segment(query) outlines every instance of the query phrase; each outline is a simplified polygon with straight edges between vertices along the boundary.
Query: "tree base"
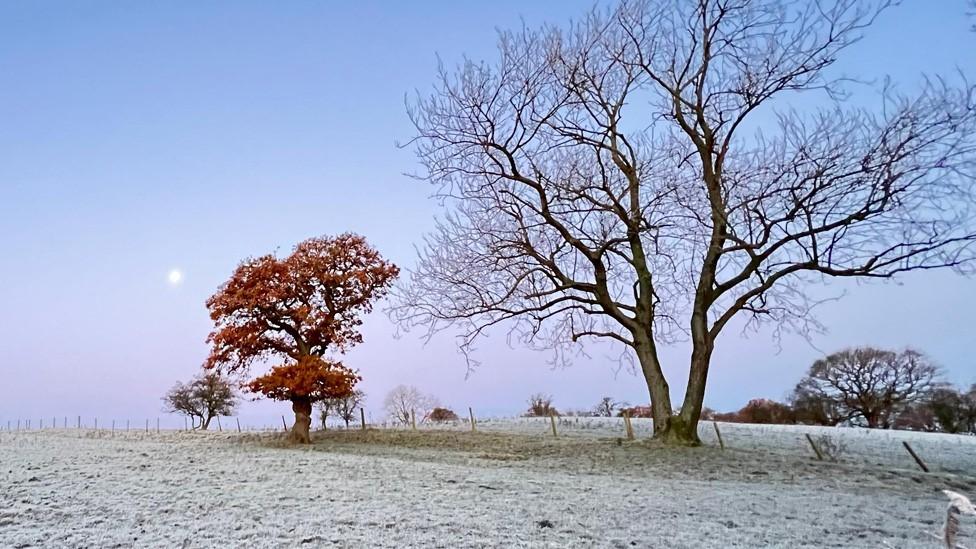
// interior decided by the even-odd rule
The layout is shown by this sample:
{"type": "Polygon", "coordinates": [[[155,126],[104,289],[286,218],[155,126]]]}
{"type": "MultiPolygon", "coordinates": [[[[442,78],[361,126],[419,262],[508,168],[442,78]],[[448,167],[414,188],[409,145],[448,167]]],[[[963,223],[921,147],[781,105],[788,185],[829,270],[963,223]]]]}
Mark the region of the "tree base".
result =
{"type": "Polygon", "coordinates": [[[667,445],[674,446],[683,446],[688,447],[701,446],[702,443],[698,435],[697,422],[690,422],[683,419],[679,416],[672,416],[667,423],[666,427],[659,431],[655,432],[653,438],[667,445]]]}
{"type": "Polygon", "coordinates": [[[312,404],[308,399],[292,400],[292,407],[295,414],[295,422],[289,434],[288,439],[291,442],[301,444],[308,444],[311,442],[310,437],[310,429],[312,421],[312,404]]]}

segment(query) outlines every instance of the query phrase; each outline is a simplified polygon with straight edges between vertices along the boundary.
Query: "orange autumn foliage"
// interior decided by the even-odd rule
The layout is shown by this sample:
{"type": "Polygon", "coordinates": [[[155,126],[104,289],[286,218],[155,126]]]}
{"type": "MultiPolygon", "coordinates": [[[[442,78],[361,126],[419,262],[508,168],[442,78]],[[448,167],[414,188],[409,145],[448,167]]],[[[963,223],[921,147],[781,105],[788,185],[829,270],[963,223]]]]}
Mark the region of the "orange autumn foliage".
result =
{"type": "Polygon", "coordinates": [[[334,237],[311,238],[298,244],[291,255],[282,259],[269,255],[246,260],[240,264],[231,277],[206,303],[216,329],[207,337],[212,349],[205,366],[245,375],[254,362],[272,358],[284,358],[287,362],[245,385],[249,389],[273,399],[291,401],[295,417],[290,437],[298,443],[310,443],[312,403],[328,398],[341,398],[350,394],[360,377],[340,363],[322,358],[328,353],[340,353],[363,340],[359,330],[362,315],[371,311],[374,303],[385,295],[400,269],[386,261],[359,235],[347,233],[334,237]]]}
{"type": "Polygon", "coordinates": [[[271,255],[244,260],[232,276],[206,303],[216,327],[208,338],[212,350],[205,367],[222,367],[231,372],[245,372],[254,361],[280,356],[297,362],[308,356],[322,357],[327,351],[342,352],[363,340],[358,329],[362,322],[361,315],[371,312],[374,302],[384,296],[400,271],[396,266],[386,261],[359,235],[347,233],[334,237],[312,238],[297,245],[291,255],[281,260],[271,255]]]}
{"type": "Polygon", "coordinates": [[[247,387],[251,392],[260,393],[271,399],[282,401],[307,400],[314,402],[332,398],[344,398],[351,394],[356,384],[361,378],[339,362],[330,361],[315,357],[305,357],[294,363],[275,367],[267,374],[259,377],[250,382],[247,387]]]}

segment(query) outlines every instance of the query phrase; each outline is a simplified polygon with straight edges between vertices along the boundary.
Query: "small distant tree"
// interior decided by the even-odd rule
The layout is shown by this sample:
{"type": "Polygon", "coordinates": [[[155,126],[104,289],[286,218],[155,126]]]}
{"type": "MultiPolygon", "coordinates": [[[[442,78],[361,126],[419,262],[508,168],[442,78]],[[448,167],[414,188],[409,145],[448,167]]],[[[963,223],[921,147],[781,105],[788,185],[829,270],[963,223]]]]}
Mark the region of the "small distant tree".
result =
{"type": "Polygon", "coordinates": [[[361,390],[355,390],[343,397],[325,399],[320,404],[320,417],[323,428],[325,426],[329,416],[333,415],[343,421],[348,429],[351,422],[355,419],[357,410],[362,407],[365,401],[365,393],[361,390]]]}
{"type": "Polygon", "coordinates": [[[626,403],[614,400],[612,397],[607,396],[602,398],[594,408],[594,415],[602,417],[613,417],[619,409],[626,406],[626,403]]]}
{"type": "Polygon", "coordinates": [[[950,433],[957,433],[974,432],[974,423],[976,423],[976,386],[967,393],[951,386],[941,386],[932,391],[925,405],[930,412],[939,431],[950,433]]]}
{"type": "Polygon", "coordinates": [[[815,381],[805,378],[794,390],[790,398],[790,404],[795,414],[797,422],[804,424],[831,426],[836,426],[849,420],[850,411],[835,399],[824,394],[815,381]]]}
{"type": "Polygon", "coordinates": [[[233,415],[237,402],[237,397],[233,387],[227,380],[215,373],[211,372],[197,376],[187,383],[177,382],[163,398],[165,405],[165,410],[172,413],[179,413],[189,417],[194,427],[203,430],[207,430],[213,418],[222,415],[233,415]]]}
{"type": "Polygon", "coordinates": [[[976,434],[976,384],[974,384],[965,395],[964,403],[967,411],[967,420],[968,426],[967,430],[969,433],[976,434]]]}
{"type": "Polygon", "coordinates": [[[795,392],[830,406],[838,416],[861,422],[872,428],[890,428],[898,415],[911,405],[925,401],[934,387],[940,370],[921,353],[910,349],[898,353],[869,347],[842,350],[815,362],[804,379],[799,383],[795,392]]]}
{"type": "Polygon", "coordinates": [[[455,421],[458,420],[457,414],[452,410],[440,407],[436,407],[430,412],[429,417],[430,421],[437,422],[455,421]]]}
{"type": "Polygon", "coordinates": [[[439,406],[437,399],[433,395],[425,394],[416,387],[401,384],[397,386],[388,393],[384,400],[384,408],[390,418],[394,421],[405,425],[410,424],[413,414],[421,421],[428,419],[433,409],[439,406]]]}
{"type": "Polygon", "coordinates": [[[907,406],[901,411],[893,421],[892,428],[902,430],[933,432],[942,430],[930,406],[926,403],[915,403],[907,406]]]}
{"type": "Polygon", "coordinates": [[[552,396],[538,393],[530,396],[528,400],[528,408],[525,415],[528,417],[543,417],[553,415],[560,415],[552,403],[552,396]]]}

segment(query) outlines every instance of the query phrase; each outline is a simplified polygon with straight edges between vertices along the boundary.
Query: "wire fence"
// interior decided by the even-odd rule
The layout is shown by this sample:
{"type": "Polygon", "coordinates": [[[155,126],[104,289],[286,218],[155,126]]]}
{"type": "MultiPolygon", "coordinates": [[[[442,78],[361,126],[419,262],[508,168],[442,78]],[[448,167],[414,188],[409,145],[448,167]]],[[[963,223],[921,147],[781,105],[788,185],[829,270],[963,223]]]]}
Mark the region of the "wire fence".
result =
{"type": "MultiPolygon", "coordinates": [[[[825,461],[970,474],[976,470],[976,436],[857,428],[790,425],[764,425],[714,422],[700,422],[699,437],[704,444],[731,451],[751,451],[807,457],[825,461]]],[[[461,431],[571,439],[610,439],[619,441],[644,440],[653,436],[653,421],[648,418],[611,417],[523,417],[479,418],[469,407],[467,417],[444,421],[431,421],[412,413],[408,421],[374,420],[361,408],[357,418],[347,425],[341,421],[314,427],[327,430],[364,430],[461,431]]],[[[0,420],[0,432],[78,431],[87,436],[111,436],[118,433],[154,434],[198,431],[188,419],[181,425],[172,418],[111,419],[77,416],[53,416],[49,418],[0,420]]],[[[264,417],[259,421],[223,416],[214,418],[208,430],[215,432],[263,433],[288,431],[291,427],[288,417],[282,415],[279,422],[264,417]]]]}

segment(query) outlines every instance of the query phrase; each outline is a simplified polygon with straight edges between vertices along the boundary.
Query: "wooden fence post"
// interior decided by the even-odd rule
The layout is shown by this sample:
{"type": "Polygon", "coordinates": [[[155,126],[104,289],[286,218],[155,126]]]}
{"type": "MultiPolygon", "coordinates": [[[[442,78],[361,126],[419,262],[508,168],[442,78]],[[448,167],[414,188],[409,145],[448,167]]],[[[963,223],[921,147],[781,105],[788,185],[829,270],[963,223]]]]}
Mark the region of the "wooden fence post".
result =
{"type": "Polygon", "coordinates": [[[919,456],[916,453],[912,448],[907,441],[902,441],[902,443],[908,452],[922,470],[927,473],[930,472],[929,469],[919,456]]]}
{"type": "Polygon", "coordinates": [[[719,445],[720,443],[720,448],[724,450],[725,449],[724,442],[719,429],[717,422],[713,421],[713,426],[718,439],[719,445]]]}
{"type": "Polygon", "coordinates": [[[287,426],[284,415],[281,416],[283,427],[283,431],[287,431],[287,426]]]}
{"type": "Polygon", "coordinates": [[[127,419],[126,422],[126,431],[127,433],[130,429],[130,420],[127,419]]]}
{"type": "Polygon", "coordinates": [[[554,437],[558,437],[556,425],[555,415],[554,413],[550,413],[551,430],[554,437]]]}
{"type": "Polygon", "coordinates": [[[81,427],[81,418],[80,414],[77,418],[77,428],[80,429],[81,427]]]}
{"type": "Polygon", "coordinates": [[[416,421],[415,412],[412,408],[411,413],[411,422],[412,430],[416,430],[416,421]]]}
{"type": "Polygon", "coordinates": [[[629,411],[625,410],[623,412],[623,417],[625,426],[626,434],[628,440],[633,440],[635,438],[629,411]]]}
{"type": "Polygon", "coordinates": [[[157,435],[160,431],[160,420],[158,417],[156,420],[156,429],[157,435]]]}
{"type": "Polygon", "coordinates": [[[476,421],[474,416],[472,407],[469,407],[469,414],[471,430],[473,432],[477,431],[476,430],[476,421]]]}
{"type": "Polygon", "coordinates": [[[94,430],[98,430],[98,426],[97,417],[95,417],[93,421],[95,421],[94,422],[93,426],[94,430]]]}
{"type": "Polygon", "coordinates": [[[365,417],[364,408],[360,407],[361,417],[361,427],[363,431],[366,431],[366,424],[365,417]]]}
{"type": "Polygon", "coordinates": [[[149,431],[149,420],[147,417],[145,425],[145,430],[148,435],[149,431]]]}
{"type": "Polygon", "coordinates": [[[218,431],[221,432],[222,432],[222,427],[219,415],[215,418],[217,419],[218,427],[218,431]]]}
{"type": "Polygon", "coordinates": [[[239,418],[235,418],[237,423],[237,427],[239,434],[241,431],[241,427],[240,423],[239,418]]]}
{"type": "Polygon", "coordinates": [[[114,419],[112,421],[112,425],[111,429],[113,433],[115,430],[115,423],[116,423],[114,419]]]}
{"type": "Polygon", "coordinates": [[[823,460],[823,456],[820,450],[817,446],[812,438],[809,433],[806,433],[805,436],[816,455],[818,460],[823,460]]]}

